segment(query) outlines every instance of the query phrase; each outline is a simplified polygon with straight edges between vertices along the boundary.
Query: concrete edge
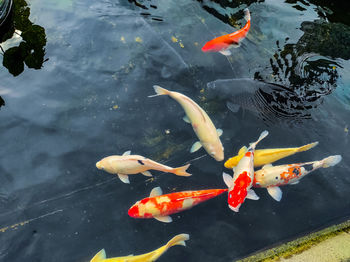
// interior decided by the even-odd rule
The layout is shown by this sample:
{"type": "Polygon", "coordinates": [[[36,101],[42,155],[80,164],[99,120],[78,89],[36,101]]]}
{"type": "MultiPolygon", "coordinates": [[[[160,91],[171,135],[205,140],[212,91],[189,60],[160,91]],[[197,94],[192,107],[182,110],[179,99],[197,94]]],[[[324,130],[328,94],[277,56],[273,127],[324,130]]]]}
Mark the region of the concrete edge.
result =
{"type": "Polygon", "coordinates": [[[332,238],[344,232],[346,233],[350,233],[350,220],[337,225],[331,226],[317,232],[312,233],[308,235],[286,243],[278,246],[255,254],[237,261],[242,262],[264,262],[277,261],[280,259],[284,258],[286,259],[291,257],[296,254],[299,254],[309,249],[313,246],[328,239],[332,238]]]}

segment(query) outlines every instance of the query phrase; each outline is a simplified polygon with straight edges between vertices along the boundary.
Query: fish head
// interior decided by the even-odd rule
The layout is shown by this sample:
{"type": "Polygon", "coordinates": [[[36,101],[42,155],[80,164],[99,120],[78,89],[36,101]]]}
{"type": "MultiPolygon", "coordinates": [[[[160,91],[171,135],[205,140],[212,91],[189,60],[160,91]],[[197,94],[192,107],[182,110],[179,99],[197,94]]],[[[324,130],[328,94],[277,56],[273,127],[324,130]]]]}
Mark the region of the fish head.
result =
{"type": "Polygon", "coordinates": [[[101,170],[105,169],[104,168],[102,162],[102,161],[103,160],[99,161],[96,163],[96,167],[101,170]]]}
{"type": "Polygon", "coordinates": [[[114,173],[113,171],[116,167],[116,163],[111,163],[113,162],[111,157],[106,157],[96,163],[96,167],[101,170],[103,170],[109,173],[114,173]]]}
{"type": "Polygon", "coordinates": [[[230,209],[236,212],[238,212],[240,207],[244,201],[246,197],[247,193],[246,191],[244,195],[244,192],[235,192],[234,189],[230,191],[228,195],[228,205],[230,209]]]}
{"type": "Polygon", "coordinates": [[[217,161],[223,161],[224,159],[224,149],[221,143],[216,143],[214,144],[209,144],[207,147],[207,151],[211,157],[212,157],[217,161]]]}

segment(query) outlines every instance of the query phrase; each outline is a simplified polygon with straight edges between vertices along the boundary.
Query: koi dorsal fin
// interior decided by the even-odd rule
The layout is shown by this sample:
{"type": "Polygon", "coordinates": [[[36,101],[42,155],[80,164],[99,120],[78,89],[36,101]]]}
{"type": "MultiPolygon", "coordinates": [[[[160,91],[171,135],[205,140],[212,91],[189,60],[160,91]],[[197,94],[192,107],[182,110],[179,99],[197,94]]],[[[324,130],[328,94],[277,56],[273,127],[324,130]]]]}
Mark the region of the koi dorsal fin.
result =
{"type": "Polygon", "coordinates": [[[126,156],[131,154],[131,151],[129,150],[125,152],[124,152],[122,156],[126,156]]]}
{"type": "Polygon", "coordinates": [[[156,187],[154,188],[153,188],[150,194],[150,197],[154,197],[159,196],[163,194],[161,189],[160,187],[156,187]]]}

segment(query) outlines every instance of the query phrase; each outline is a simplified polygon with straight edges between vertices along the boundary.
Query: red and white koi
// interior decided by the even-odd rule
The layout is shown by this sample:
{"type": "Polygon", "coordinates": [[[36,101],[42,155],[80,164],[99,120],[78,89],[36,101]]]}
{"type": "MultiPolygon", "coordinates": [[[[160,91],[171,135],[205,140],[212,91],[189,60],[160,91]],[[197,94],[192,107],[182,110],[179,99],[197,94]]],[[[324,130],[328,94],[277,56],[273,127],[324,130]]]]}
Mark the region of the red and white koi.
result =
{"type": "Polygon", "coordinates": [[[253,187],[259,187],[266,188],[271,197],[275,199],[276,201],[280,201],[282,197],[282,192],[279,186],[288,185],[293,185],[298,184],[301,178],[314,171],[320,168],[327,168],[333,166],[337,164],[341,161],[342,157],[339,155],[333,155],[335,156],[330,156],[319,161],[292,164],[275,166],[268,164],[264,166],[260,170],[256,171],[253,183],[253,187]]]}
{"type": "Polygon", "coordinates": [[[223,177],[225,184],[229,187],[228,200],[228,205],[231,210],[238,212],[240,207],[246,198],[254,200],[258,200],[259,198],[251,188],[253,184],[254,174],[254,153],[256,145],[263,139],[268,135],[268,131],[264,130],[261,134],[259,138],[255,143],[251,143],[247,151],[234,169],[233,167],[234,174],[233,179],[229,174],[223,173],[223,177]]]}
{"type": "Polygon", "coordinates": [[[122,156],[118,155],[109,156],[104,158],[96,163],[96,167],[105,171],[111,174],[117,174],[120,180],[125,183],[130,183],[128,175],[133,174],[141,173],[145,176],[152,177],[152,174],[147,170],[156,170],[169,173],[172,173],[179,176],[190,176],[192,175],[186,172],[190,164],[180,167],[174,168],[161,164],[149,159],[139,155],[130,155],[131,151],[126,151],[122,156]]]}
{"type": "Polygon", "coordinates": [[[198,151],[202,146],[206,150],[208,154],[218,161],[222,161],[224,158],[224,149],[221,142],[219,136],[224,132],[220,129],[216,129],[214,125],[209,117],[203,109],[191,99],[183,94],[165,89],[159,86],[154,86],[154,89],[157,94],[148,97],[152,97],[162,95],[168,95],[180,104],[183,108],[186,114],[184,121],[189,123],[192,125],[193,129],[200,141],[194,143],[190,151],[192,153],[198,151]]]}
{"type": "Polygon", "coordinates": [[[167,223],[172,222],[172,218],[168,215],[183,211],[192,208],[192,207],[217,196],[227,191],[227,189],[215,189],[192,191],[186,191],[178,192],[162,195],[162,191],[160,187],[156,187],[151,191],[150,196],[141,200],[136,202],[128,211],[129,216],[135,218],[154,218],[162,222],[166,222],[167,223]]]}
{"type": "Polygon", "coordinates": [[[245,15],[245,19],[247,22],[243,28],[233,33],[224,35],[211,40],[205,44],[202,48],[203,53],[204,52],[219,52],[224,55],[226,56],[231,55],[230,48],[236,48],[240,46],[240,42],[245,38],[248,33],[249,29],[250,29],[251,19],[249,10],[246,8],[244,11],[245,15]]]}

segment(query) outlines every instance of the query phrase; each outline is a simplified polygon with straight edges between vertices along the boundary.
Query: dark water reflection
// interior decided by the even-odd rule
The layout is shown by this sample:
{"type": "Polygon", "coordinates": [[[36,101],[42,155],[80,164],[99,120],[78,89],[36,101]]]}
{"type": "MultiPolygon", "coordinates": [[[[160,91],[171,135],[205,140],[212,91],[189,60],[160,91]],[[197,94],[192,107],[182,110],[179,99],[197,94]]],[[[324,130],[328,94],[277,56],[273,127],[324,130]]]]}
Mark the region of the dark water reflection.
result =
{"type": "Polygon", "coordinates": [[[5,28],[1,28],[0,35],[0,44],[3,57],[3,66],[7,68],[12,75],[16,76],[20,74],[24,71],[24,63],[28,68],[39,69],[42,67],[44,61],[46,40],[45,29],[42,27],[31,22],[29,18],[30,14],[30,9],[27,2],[24,0],[14,0],[14,5],[11,16],[5,28]],[[16,45],[12,47],[7,45],[10,41],[14,42],[17,37],[16,45]]]}
{"type": "MultiPolygon", "coordinates": [[[[204,54],[199,50],[203,44],[218,34],[231,32],[242,23],[245,4],[225,8],[217,3],[182,0],[174,2],[139,1],[146,9],[129,2],[113,0],[99,2],[39,0],[31,2],[29,20],[43,28],[45,35],[36,38],[47,62],[43,63],[40,70],[25,70],[15,78],[2,66],[0,70],[0,95],[7,103],[0,111],[1,150],[0,159],[0,261],[89,261],[101,248],[105,248],[109,256],[139,254],[155,249],[179,233],[189,233],[191,238],[186,247],[173,247],[158,261],[230,261],[277,243],[345,219],[349,216],[349,138],[348,134],[350,102],[349,84],[350,66],[347,54],[339,51],[338,46],[348,48],[346,35],[349,29],[347,24],[322,21],[314,3],[300,4],[305,10],[296,9],[290,4],[273,1],[253,2],[249,5],[252,15],[252,28],[247,38],[229,59],[219,54],[204,54]],[[278,204],[262,188],[255,191],[262,198],[258,201],[247,201],[237,215],[228,209],[225,196],[221,196],[188,211],[173,216],[173,224],[162,224],[155,220],[135,220],[127,217],[127,209],[136,201],[147,196],[153,187],[161,186],[164,192],[225,187],[222,178],[223,164],[215,161],[200,151],[190,155],[189,150],[196,139],[190,126],[182,121],[183,111],[174,101],[166,97],[148,98],[153,92],[154,83],[184,93],[199,103],[208,113],[217,127],[224,129],[223,140],[226,158],[235,154],[239,148],[255,139],[262,130],[269,129],[270,135],[261,143],[261,147],[280,147],[300,145],[319,140],[321,145],[312,150],[287,159],[281,163],[316,160],[332,154],[343,154],[343,161],[336,167],[318,171],[303,180],[300,184],[283,188],[283,200],[278,204]],[[276,107],[283,98],[287,106],[293,96],[297,100],[297,111],[308,116],[296,125],[290,125],[288,119],[276,122],[267,120],[250,110],[234,113],[227,109],[226,103],[211,99],[206,83],[220,79],[238,79],[262,80],[276,87],[276,107]],[[192,177],[186,178],[154,172],[155,180],[149,180],[141,175],[131,176],[131,185],[122,184],[116,177],[96,170],[95,163],[104,156],[123,153],[128,150],[173,166],[179,166],[190,161],[192,177]],[[208,5],[222,15],[238,14],[232,23],[224,22],[204,9],[202,5],[208,5]],[[311,33],[329,29],[330,39],[317,33],[313,38],[311,33]],[[323,48],[327,42],[337,47],[336,51],[323,48]]],[[[233,87],[244,91],[244,83],[233,87]]],[[[272,101],[268,97],[270,89],[265,91],[266,101],[272,101]]]]}

